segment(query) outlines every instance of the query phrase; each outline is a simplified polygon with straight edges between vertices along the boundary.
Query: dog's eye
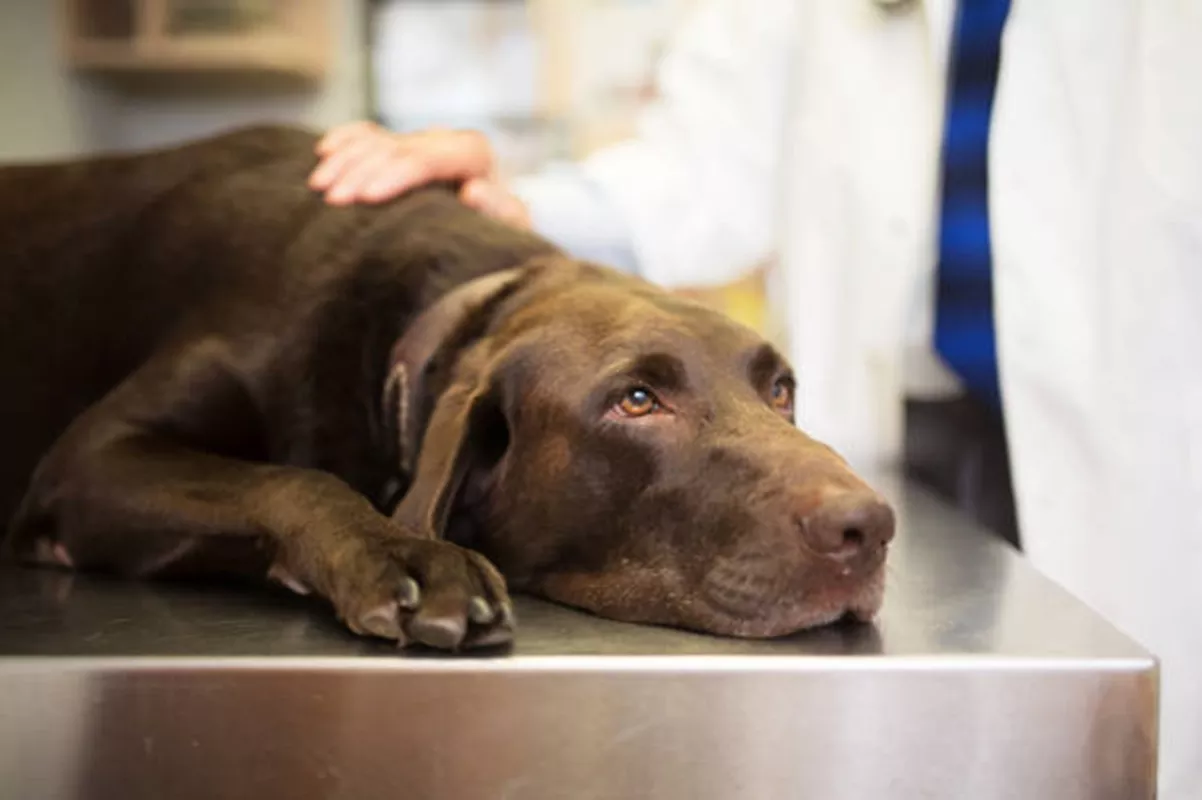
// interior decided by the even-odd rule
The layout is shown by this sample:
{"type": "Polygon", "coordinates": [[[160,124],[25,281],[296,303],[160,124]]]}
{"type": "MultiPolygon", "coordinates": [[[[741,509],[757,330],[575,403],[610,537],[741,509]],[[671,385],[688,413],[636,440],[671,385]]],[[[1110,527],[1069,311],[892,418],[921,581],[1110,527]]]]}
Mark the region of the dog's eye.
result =
{"type": "Polygon", "coordinates": [[[783,412],[791,412],[794,404],[794,394],[795,388],[792,379],[787,377],[781,377],[773,384],[771,392],[771,401],[774,408],[783,412]]]}
{"type": "Polygon", "coordinates": [[[637,387],[628,391],[619,402],[618,407],[625,416],[638,417],[645,416],[656,411],[660,408],[660,403],[654,394],[649,390],[643,387],[637,387]]]}

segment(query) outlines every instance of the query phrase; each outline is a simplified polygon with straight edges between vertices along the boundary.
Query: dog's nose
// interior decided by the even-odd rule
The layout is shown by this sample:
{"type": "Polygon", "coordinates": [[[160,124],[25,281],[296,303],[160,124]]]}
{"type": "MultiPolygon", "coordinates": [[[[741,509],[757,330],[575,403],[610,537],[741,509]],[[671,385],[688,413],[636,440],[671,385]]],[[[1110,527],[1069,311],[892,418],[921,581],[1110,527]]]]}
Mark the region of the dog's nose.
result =
{"type": "Polygon", "coordinates": [[[800,518],[803,535],[811,549],[837,562],[847,563],[862,555],[869,555],[881,550],[892,540],[895,530],[893,509],[872,491],[847,491],[827,498],[811,513],[800,518]]]}

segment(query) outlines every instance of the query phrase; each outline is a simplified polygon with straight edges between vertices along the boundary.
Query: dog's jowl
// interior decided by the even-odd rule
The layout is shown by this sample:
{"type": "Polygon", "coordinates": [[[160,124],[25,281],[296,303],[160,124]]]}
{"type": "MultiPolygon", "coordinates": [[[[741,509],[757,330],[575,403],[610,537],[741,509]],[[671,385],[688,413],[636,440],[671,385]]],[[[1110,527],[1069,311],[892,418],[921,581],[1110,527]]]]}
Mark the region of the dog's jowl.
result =
{"type": "Polygon", "coordinates": [[[433,187],[380,207],[332,208],[305,186],[316,138],[295,129],[253,129],[154,152],[0,169],[0,363],[6,379],[1,398],[0,512],[8,524],[3,553],[21,561],[147,577],[216,574],[256,575],[325,597],[351,630],[408,643],[455,649],[505,642],[514,634],[508,591],[528,592],[612,618],[750,637],[781,635],[849,615],[868,620],[881,605],[885,555],[894,527],[892,510],[831,451],[793,426],[794,378],[782,357],[757,335],[714,312],[611,270],[573,260],[535,236],[508,229],[461,206],[450,187],[433,187]]]}

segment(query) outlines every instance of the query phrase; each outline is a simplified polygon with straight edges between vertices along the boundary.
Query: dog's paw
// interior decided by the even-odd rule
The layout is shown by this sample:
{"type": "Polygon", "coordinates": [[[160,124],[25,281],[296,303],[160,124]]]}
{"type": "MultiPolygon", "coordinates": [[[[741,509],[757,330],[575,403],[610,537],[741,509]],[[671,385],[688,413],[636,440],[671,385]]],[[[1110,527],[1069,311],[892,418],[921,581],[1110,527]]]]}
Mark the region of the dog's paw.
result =
{"type": "Polygon", "coordinates": [[[420,539],[393,539],[365,544],[361,551],[339,561],[332,600],[341,619],[355,632],[397,641],[400,646],[419,644],[447,651],[499,645],[512,641],[515,619],[503,577],[482,555],[446,542],[420,539]]]}

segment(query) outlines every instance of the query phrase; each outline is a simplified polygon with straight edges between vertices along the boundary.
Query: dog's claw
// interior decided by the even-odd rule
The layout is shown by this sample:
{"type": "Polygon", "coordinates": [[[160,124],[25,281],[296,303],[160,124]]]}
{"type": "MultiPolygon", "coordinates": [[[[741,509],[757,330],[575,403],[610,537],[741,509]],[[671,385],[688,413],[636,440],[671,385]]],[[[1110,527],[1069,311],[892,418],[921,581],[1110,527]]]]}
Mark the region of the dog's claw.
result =
{"type": "Polygon", "coordinates": [[[266,577],[275,581],[288,588],[294,592],[301,595],[308,595],[311,591],[309,586],[297,578],[289,571],[278,563],[271,566],[266,577]]]}
{"type": "Polygon", "coordinates": [[[516,624],[516,615],[512,603],[508,601],[505,601],[500,604],[497,625],[498,628],[503,628],[512,631],[516,624]]]}
{"type": "Polygon", "coordinates": [[[345,559],[337,566],[351,575],[364,577],[337,584],[344,590],[334,594],[337,615],[356,633],[395,640],[403,647],[414,645],[454,652],[511,639],[512,611],[504,611],[508,598],[503,579],[483,557],[450,543],[398,536],[378,544],[373,540],[355,553],[356,560],[345,559]]]}
{"type": "Polygon", "coordinates": [[[397,602],[401,608],[410,611],[416,610],[420,603],[421,597],[421,592],[418,583],[411,577],[406,577],[402,582],[399,590],[397,602]]]}
{"type": "Polygon", "coordinates": [[[491,622],[495,616],[494,611],[483,597],[476,596],[470,601],[468,609],[468,616],[472,623],[479,625],[485,625],[491,622]]]}
{"type": "Polygon", "coordinates": [[[514,619],[512,608],[508,603],[504,603],[493,625],[481,633],[472,637],[470,647],[492,647],[510,643],[514,636],[514,619]]]}

